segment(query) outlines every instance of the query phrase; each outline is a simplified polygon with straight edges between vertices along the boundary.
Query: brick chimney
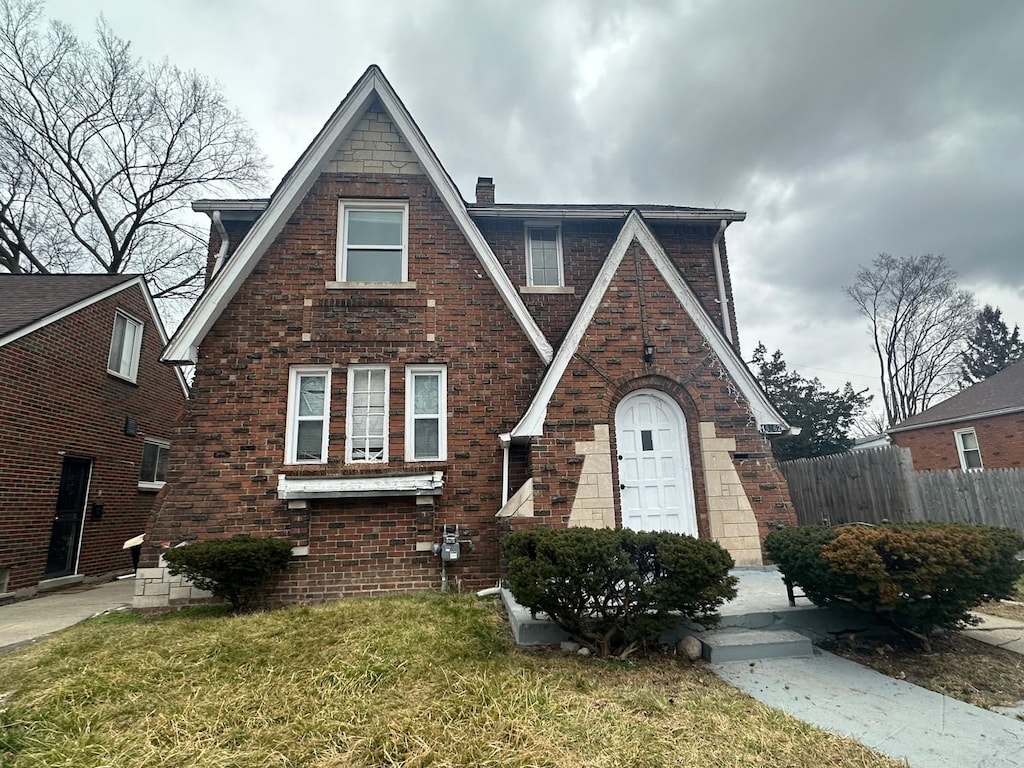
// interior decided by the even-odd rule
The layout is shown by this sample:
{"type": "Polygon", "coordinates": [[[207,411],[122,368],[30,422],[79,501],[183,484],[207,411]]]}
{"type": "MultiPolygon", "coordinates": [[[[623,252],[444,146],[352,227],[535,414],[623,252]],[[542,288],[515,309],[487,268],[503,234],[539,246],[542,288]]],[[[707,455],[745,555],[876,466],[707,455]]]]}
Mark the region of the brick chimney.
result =
{"type": "Polygon", "coordinates": [[[481,205],[493,205],[495,201],[495,187],[492,177],[478,177],[476,185],[475,196],[476,204],[481,205]]]}

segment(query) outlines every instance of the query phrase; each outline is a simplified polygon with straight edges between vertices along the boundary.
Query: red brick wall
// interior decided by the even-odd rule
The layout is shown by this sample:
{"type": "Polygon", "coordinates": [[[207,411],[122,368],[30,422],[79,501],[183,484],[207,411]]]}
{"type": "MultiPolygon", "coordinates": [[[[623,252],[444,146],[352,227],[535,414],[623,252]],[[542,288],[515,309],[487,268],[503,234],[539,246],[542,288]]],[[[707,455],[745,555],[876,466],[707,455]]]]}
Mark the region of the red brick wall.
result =
{"type": "Polygon", "coordinates": [[[1018,468],[1024,466],[1024,412],[988,418],[894,433],[891,437],[893,444],[911,449],[914,468],[919,470],[961,469],[954,431],[973,427],[977,436],[983,467],[987,469],[1004,468],[1018,468]]]}
{"type": "Polygon", "coordinates": [[[0,348],[0,569],[11,568],[10,591],[32,589],[43,576],[64,456],[89,458],[93,462],[87,509],[98,499],[105,504],[101,521],[85,516],[78,572],[89,577],[130,571],[131,555],[121,547],[125,540],[144,532],[156,493],[138,490],[139,470],[145,436],[172,439],[174,422],[183,405],[184,395],[172,369],[157,362],[162,346],[141,292],[134,286],[0,348]],[[119,307],[145,323],[141,358],[136,385],[106,373],[106,369],[115,312],[119,307]],[[123,435],[126,416],[138,421],[138,436],[123,435]]]}

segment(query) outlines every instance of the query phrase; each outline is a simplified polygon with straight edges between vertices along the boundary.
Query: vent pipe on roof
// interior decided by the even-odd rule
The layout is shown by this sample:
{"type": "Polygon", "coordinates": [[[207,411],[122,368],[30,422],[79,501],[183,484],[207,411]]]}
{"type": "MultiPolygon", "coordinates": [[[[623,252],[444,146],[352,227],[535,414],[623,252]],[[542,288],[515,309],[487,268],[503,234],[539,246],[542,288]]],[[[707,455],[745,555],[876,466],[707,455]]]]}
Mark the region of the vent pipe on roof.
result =
{"type": "Polygon", "coordinates": [[[724,273],[720,249],[720,243],[724,235],[725,230],[729,224],[728,220],[722,219],[718,230],[713,240],[712,244],[714,263],[719,292],[719,299],[722,322],[722,330],[730,343],[735,343],[733,338],[728,301],[728,297],[724,280],[724,273]]]}
{"type": "Polygon", "coordinates": [[[475,200],[478,205],[493,205],[495,201],[495,187],[492,177],[478,177],[475,192],[475,200]]]}

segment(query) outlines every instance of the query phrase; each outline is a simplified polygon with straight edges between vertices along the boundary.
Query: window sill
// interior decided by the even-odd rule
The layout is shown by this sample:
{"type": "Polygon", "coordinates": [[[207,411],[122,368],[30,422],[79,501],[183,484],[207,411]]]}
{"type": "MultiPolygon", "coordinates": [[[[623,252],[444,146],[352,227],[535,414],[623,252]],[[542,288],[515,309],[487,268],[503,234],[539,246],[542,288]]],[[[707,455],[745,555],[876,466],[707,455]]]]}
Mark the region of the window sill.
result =
{"type": "Polygon", "coordinates": [[[439,496],[443,489],[443,472],[437,471],[432,473],[397,475],[330,477],[296,476],[278,475],[277,495],[279,499],[284,500],[401,496],[439,496]]]}
{"type": "Polygon", "coordinates": [[[128,376],[118,372],[108,369],[107,372],[110,377],[115,378],[124,382],[137,386],[137,379],[128,376]]]}
{"type": "Polygon", "coordinates": [[[567,295],[575,295],[575,287],[557,286],[521,286],[519,290],[521,294],[544,294],[567,295]]]}
{"type": "Polygon", "coordinates": [[[387,282],[360,282],[338,281],[325,281],[325,290],[376,290],[380,289],[391,290],[411,290],[416,289],[417,285],[416,281],[387,282]]]}
{"type": "Polygon", "coordinates": [[[165,481],[154,482],[146,481],[138,481],[138,490],[145,492],[157,492],[163,488],[165,484],[165,481]]]}

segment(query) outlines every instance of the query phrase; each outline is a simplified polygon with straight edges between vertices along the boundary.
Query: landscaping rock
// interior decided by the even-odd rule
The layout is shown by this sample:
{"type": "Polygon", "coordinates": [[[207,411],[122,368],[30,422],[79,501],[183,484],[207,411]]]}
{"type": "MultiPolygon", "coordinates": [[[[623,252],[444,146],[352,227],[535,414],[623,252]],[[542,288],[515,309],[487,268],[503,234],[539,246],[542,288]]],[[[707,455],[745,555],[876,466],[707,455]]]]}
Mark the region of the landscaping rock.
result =
{"type": "Polygon", "coordinates": [[[679,655],[692,661],[698,660],[702,656],[703,646],[700,640],[692,635],[688,635],[681,638],[677,646],[677,651],[679,655]]]}
{"type": "Polygon", "coordinates": [[[589,648],[581,647],[575,652],[580,656],[585,658],[590,656],[591,652],[589,648]]]}

